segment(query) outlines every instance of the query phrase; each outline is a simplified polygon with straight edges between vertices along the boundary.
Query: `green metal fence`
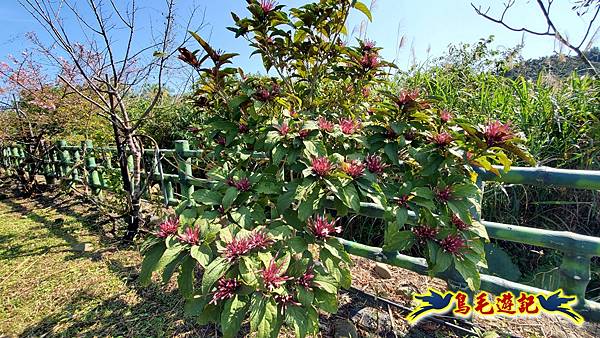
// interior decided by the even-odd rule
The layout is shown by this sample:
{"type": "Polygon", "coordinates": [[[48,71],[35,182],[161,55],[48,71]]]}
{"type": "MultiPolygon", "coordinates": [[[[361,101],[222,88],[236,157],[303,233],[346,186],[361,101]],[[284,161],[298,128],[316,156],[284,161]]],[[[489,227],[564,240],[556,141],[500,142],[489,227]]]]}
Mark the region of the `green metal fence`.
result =
{"type": "MultiPolygon", "coordinates": [[[[498,240],[522,243],[560,251],[563,255],[562,263],[559,267],[559,287],[569,294],[578,296],[579,302],[575,308],[588,320],[600,322],[600,303],[585,299],[585,294],[590,278],[590,262],[593,257],[600,256],[600,238],[586,236],[566,231],[553,231],[500,223],[482,221],[490,237],[498,240]]],[[[107,181],[110,171],[120,170],[112,165],[117,162],[115,158],[116,147],[94,147],[90,140],[76,146],[60,141],[44,158],[43,174],[49,184],[58,179],[68,182],[82,183],[89,187],[92,194],[101,194],[102,190],[109,190],[113,188],[107,181]]],[[[206,186],[211,183],[206,180],[194,177],[192,168],[202,155],[202,151],[190,149],[188,141],[176,141],[174,149],[144,150],[145,174],[152,183],[161,186],[158,196],[165,204],[176,205],[182,200],[190,200],[195,186],[206,186]]],[[[600,171],[566,170],[543,167],[531,168],[513,167],[510,171],[499,177],[489,172],[480,171],[480,186],[483,191],[485,181],[494,181],[512,184],[567,187],[577,189],[600,190],[600,171]]],[[[427,265],[424,258],[408,256],[397,252],[385,252],[380,248],[340,239],[349,253],[366,258],[411,270],[421,274],[427,274],[427,265]]],[[[541,289],[494,276],[481,274],[481,289],[496,294],[506,291],[535,293],[553,291],[541,289]]],[[[9,172],[23,163],[28,155],[22,147],[16,146],[1,147],[0,158],[0,166],[9,172]]],[[[361,203],[360,215],[378,218],[383,217],[383,210],[373,204],[361,203]]],[[[462,281],[455,271],[449,270],[437,275],[451,285],[461,285],[462,281]]],[[[157,193],[151,189],[148,189],[148,193],[157,193]]]]}

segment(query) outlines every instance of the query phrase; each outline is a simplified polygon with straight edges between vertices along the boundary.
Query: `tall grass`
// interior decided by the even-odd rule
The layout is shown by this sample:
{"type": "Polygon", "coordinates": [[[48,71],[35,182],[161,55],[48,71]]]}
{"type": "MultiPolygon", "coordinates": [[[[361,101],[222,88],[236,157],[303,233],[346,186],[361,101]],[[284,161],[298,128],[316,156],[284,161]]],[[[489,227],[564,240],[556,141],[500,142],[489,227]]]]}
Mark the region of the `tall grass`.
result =
{"type": "MultiPolygon", "coordinates": [[[[519,76],[511,78],[503,75],[509,60],[495,60],[483,63],[493,67],[479,67],[488,54],[472,52],[468,57],[458,57],[450,54],[433,65],[413,69],[398,75],[391,87],[406,88],[419,88],[446,109],[459,113],[475,121],[484,122],[494,119],[511,122],[514,127],[526,134],[528,147],[539,164],[559,168],[600,170],[600,81],[586,76],[571,75],[563,78],[550,74],[539,74],[538,79],[529,80],[519,76]]],[[[482,211],[484,219],[500,222],[554,230],[565,230],[600,237],[600,193],[596,191],[578,191],[569,189],[515,185],[487,184],[482,211]]],[[[524,273],[522,281],[543,280],[540,276],[561,261],[560,253],[529,246],[502,242],[503,247],[512,254],[513,260],[524,273]]],[[[588,290],[597,289],[600,284],[600,265],[593,264],[593,280],[588,290]]],[[[469,54],[469,50],[463,48],[453,53],[469,54]]],[[[588,296],[595,297],[598,289],[588,296]]],[[[515,165],[523,164],[515,161],[515,165]]]]}

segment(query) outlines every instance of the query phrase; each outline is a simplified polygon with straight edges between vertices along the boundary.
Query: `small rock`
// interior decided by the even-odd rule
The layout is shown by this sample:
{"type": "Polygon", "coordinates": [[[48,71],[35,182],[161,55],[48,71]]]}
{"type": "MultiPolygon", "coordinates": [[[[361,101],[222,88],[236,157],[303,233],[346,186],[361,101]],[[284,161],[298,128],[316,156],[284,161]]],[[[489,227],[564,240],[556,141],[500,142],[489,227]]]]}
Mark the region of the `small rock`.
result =
{"type": "Polygon", "coordinates": [[[162,218],[161,218],[157,216],[153,215],[149,217],[148,223],[149,227],[153,227],[158,226],[161,222],[162,224],[162,218]]]}
{"type": "Polygon", "coordinates": [[[339,319],[334,324],[334,338],[358,338],[359,336],[356,328],[350,320],[346,319],[339,319]]]}
{"type": "Polygon", "coordinates": [[[386,264],[382,263],[376,263],[374,270],[379,277],[383,279],[388,279],[392,278],[392,275],[390,270],[386,264]]]}
{"type": "Polygon", "coordinates": [[[72,251],[79,252],[88,252],[92,251],[93,247],[93,245],[89,243],[77,243],[72,245],[72,251]]]}
{"type": "Polygon", "coordinates": [[[351,318],[352,323],[355,323],[362,328],[374,333],[377,332],[387,332],[392,331],[392,323],[388,313],[385,311],[378,311],[377,309],[369,307],[364,307],[357,311],[351,318]]]}

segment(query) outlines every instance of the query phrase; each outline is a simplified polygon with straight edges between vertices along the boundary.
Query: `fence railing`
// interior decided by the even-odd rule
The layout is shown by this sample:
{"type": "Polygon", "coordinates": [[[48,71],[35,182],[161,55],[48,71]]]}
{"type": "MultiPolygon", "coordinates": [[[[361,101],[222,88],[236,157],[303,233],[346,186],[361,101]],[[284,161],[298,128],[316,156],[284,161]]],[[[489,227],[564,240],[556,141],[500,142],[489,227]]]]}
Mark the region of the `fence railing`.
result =
{"type": "MultiPolygon", "coordinates": [[[[482,220],[490,238],[557,250],[563,254],[562,262],[558,268],[559,272],[558,286],[563,289],[565,293],[578,296],[579,301],[576,308],[588,321],[600,321],[600,303],[585,299],[585,295],[591,274],[590,269],[591,259],[600,255],[600,238],[582,235],[566,231],[554,231],[486,221],[482,220]]],[[[91,141],[87,141],[78,146],[70,145],[62,141],[57,143],[56,147],[44,156],[43,174],[49,184],[58,179],[65,181],[84,183],[90,187],[93,194],[101,194],[103,190],[111,190],[115,186],[109,182],[111,173],[119,170],[115,156],[116,148],[106,147],[94,147],[91,141]]],[[[195,186],[206,186],[211,182],[193,176],[193,165],[202,155],[203,151],[190,149],[188,141],[176,141],[174,149],[144,150],[145,174],[153,185],[160,184],[160,194],[148,187],[148,195],[154,194],[166,204],[175,205],[184,200],[193,201],[192,196],[195,186]]],[[[510,171],[499,176],[491,173],[479,170],[480,188],[484,188],[483,181],[492,181],[515,184],[546,186],[557,186],[577,189],[600,190],[600,171],[567,170],[544,167],[529,168],[513,167],[510,171]]],[[[400,267],[422,274],[428,274],[425,258],[408,256],[397,252],[385,252],[380,248],[354,242],[343,239],[339,239],[350,254],[400,267]]],[[[536,293],[553,292],[494,276],[481,274],[481,289],[496,294],[506,291],[536,293]]],[[[26,165],[28,156],[23,147],[15,146],[1,147],[0,158],[0,166],[10,171],[21,165],[26,165]]],[[[382,218],[384,210],[374,204],[362,203],[359,214],[370,217],[382,218]]],[[[465,283],[455,271],[448,270],[436,276],[447,281],[450,287],[459,287],[465,283]]],[[[130,157],[129,163],[130,171],[133,163],[130,157]]]]}

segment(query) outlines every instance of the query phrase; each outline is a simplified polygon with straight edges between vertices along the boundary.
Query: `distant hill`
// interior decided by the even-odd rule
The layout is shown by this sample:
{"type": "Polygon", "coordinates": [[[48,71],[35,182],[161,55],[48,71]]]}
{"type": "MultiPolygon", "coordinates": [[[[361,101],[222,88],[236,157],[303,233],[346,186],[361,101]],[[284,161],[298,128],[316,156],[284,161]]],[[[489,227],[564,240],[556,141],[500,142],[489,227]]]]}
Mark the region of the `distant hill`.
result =
{"type": "MultiPolygon", "coordinates": [[[[507,72],[506,76],[513,78],[520,76],[530,79],[536,79],[541,72],[554,75],[560,77],[564,77],[569,76],[572,72],[576,72],[582,75],[591,73],[587,66],[583,63],[579,57],[575,56],[553,55],[535,59],[531,59],[523,61],[507,72]]],[[[595,47],[586,52],[587,56],[597,69],[600,69],[600,49],[595,47]]]]}

